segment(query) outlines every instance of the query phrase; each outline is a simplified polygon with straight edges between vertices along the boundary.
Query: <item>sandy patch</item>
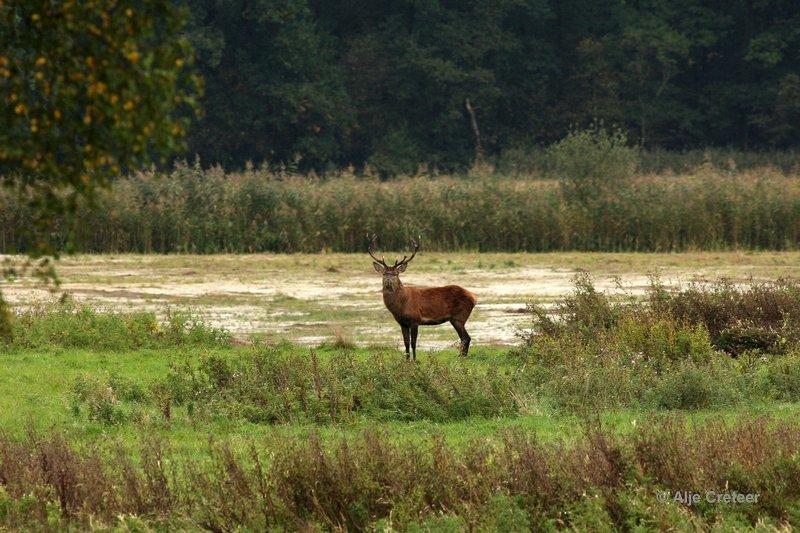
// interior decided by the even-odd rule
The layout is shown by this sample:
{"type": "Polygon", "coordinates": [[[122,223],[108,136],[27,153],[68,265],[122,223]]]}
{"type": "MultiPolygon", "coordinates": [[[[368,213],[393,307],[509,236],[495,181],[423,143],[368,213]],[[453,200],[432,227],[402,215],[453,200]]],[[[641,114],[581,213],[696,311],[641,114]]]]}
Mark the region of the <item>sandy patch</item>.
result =
{"type": "MultiPolygon", "coordinates": [[[[222,327],[239,336],[261,334],[310,345],[330,340],[337,331],[361,344],[402,345],[399,328],[383,305],[379,278],[360,259],[347,256],[253,256],[82,256],[66,260],[59,269],[63,284],[55,294],[28,280],[3,285],[4,296],[15,306],[24,307],[39,301],[52,301],[66,291],[78,301],[105,308],[152,311],[162,318],[167,307],[190,309],[215,326],[222,327]]],[[[444,265],[430,261],[403,275],[404,283],[422,286],[458,284],[476,293],[479,302],[467,326],[476,344],[512,344],[518,342],[514,331],[529,318],[522,312],[528,302],[549,303],[573,290],[572,280],[578,269],[523,265],[431,271],[444,265]]],[[[624,272],[618,277],[600,273],[594,279],[599,290],[617,294],[620,282],[626,294],[641,294],[649,284],[648,268],[641,271],[624,272]]],[[[450,324],[423,328],[420,332],[420,347],[435,348],[451,346],[457,340],[450,324]]],[[[686,269],[672,267],[662,279],[665,284],[679,284],[703,277],[715,278],[720,259],[716,259],[715,267],[686,269]]],[[[741,261],[740,255],[731,255],[732,260],[741,261]]],[[[541,261],[558,257],[543,255],[541,261]]],[[[523,258],[530,263],[532,255],[523,258]]]]}

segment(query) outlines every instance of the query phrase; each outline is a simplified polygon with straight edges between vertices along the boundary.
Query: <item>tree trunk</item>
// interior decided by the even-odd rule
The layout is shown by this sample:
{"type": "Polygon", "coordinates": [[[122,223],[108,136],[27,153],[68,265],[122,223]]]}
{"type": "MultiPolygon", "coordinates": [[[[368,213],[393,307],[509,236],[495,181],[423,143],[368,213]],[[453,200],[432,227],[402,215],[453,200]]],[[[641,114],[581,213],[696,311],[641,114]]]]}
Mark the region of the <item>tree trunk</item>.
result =
{"type": "Polygon", "coordinates": [[[469,98],[465,98],[465,106],[470,118],[471,127],[475,138],[475,163],[479,164],[483,162],[484,156],[480,133],[474,109],[469,98]]]}

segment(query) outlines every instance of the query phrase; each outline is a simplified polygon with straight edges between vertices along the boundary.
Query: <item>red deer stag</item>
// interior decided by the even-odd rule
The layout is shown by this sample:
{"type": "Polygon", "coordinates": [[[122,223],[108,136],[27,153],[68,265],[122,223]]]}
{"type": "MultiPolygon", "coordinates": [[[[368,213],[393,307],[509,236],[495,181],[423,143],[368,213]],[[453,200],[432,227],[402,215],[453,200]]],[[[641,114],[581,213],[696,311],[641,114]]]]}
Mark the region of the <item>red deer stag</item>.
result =
{"type": "Polygon", "coordinates": [[[419,240],[410,239],[414,250],[410,257],[405,256],[392,266],[388,266],[383,258],[379,259],[373,254],[377,235],[373,235],[367,250],[374,261],[373,265],[376,271],[383,276],[383,299],[386,307],[392,314],[401,327],[405,346],[406,359],[410,359],[409,344],[415,360],[418,329],[420,325],[438,325],[449,321],[458,333],[461,343],[461,356],[467,356],[471,338],[464,326],[477,302],[475,295],[462,287],[454,285],[428,288],[407,286],[400,281],[399,275],[405,271],[409,262],[414,258],[419,248],[419,240]]]}

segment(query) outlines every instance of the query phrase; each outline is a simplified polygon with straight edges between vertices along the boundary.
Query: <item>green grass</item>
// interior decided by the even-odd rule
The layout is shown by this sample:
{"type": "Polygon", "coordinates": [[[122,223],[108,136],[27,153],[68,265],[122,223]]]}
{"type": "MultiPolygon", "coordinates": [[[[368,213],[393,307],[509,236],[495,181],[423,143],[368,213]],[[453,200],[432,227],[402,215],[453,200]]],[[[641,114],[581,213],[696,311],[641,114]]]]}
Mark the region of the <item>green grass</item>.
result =
{"type": "Polygon", "coordinates": [[[236,525],[247,528],[378,528],[390,519],[398,530],[450,520],[460,529],[583,527],[705,527],[715,524],[735,530],[759,524],[796,525],[800,490],[800,320],[800,284],[792,281],[697,285],[670,292],[657,284],[638,296],[611,297],[599,292],[586,276],[578,278],[571,294],[558,300],[558,318],[538,307],[529,308],[519,347],[475,346],[465,360],[454,349],[424,350],[410,363],[394,345],[380,343],[338,348],[330,342],[313,348],[284,341],[257,341],[245,347],[188,313],[170,313],[164,321],[149,312],[102,313],[70,302],[31,309],[16,317],[10,343],[0,350],[0,480],[0,527],[122,527],[120,515],[151,527],[190,529],[236,525]],[[705,490],[724,488],[764,493],[763,505],[739,509],[653,505],[656,490],[705,490]]]}
{"type": "MultiPolygon", "coordinates": [[[[49,349],[12,349],[0,355],[0,389],[6,393],[0,395],[0,425],[8,434],[21,436],[29,430],[63,430],[78,442],[91,443],[97,440],[118,440],[131,446],[139,439],[143,430],[161,436],[178,449],[203,455],[210,437],[242,444],[261,437],[278,435],[301,438],[317,431],[325,441],[335,442],[338,438],[359,435],[366,429],[380,429],[398,440],[424,443],[437,434],[456,446],[466,445],[476,438],[495,439],[505,430],[516,428],[535,433],[544,441],[571,440],[579,436],[587,421],[597,415],[604,426],[620,434],[630,433],[639,423],[665,413],[654,409],[621,409],[600,411],[589,417],[563,412],[543,404],[529,404],[517,415],[494,417],[469,417],[462,420],[440,423],[423,420],[409,421],[377,421],[366,416],[360,416],[346,422],[320,424],[308,423],[262,424],[221,417],[193,421],[184,408],[176,408],[169,423],[154,417],[144,421],[110,425],[74,415],[72,390],[76,380],[85,376],[104,377],[112,376],[143,385],[152,383],[168,374],[171,363],[196,362],[211,355],[232,359],[250,354],[250,348],[197,347],[108,351],[54,347],[49,349]]],[[[800,404],[758,401],[730,407],[718,407],[687,412],[680,415],[697,424],[709,419],[734,421],[741,417],[764,415],[787,419],[800,414],[800,404]]],[[[518,365],[505,349],[487,348],[476,350],[469,364],[483,370],[490,368],[509,370],[518,365]]],[[[434,357],[448,364],[458,362],[457,350],[444,350],[422,357],[434,357]]],[[[309,349],[286,344],[281,348],[282,354],[307,356],[309,349]]],[[[319,349],[317,353],[322,361],[339,355],[341,350],[319,349]]],[[[353,352],[359,360],[367,361],[374,349],[360,348],[353,352]]]]}

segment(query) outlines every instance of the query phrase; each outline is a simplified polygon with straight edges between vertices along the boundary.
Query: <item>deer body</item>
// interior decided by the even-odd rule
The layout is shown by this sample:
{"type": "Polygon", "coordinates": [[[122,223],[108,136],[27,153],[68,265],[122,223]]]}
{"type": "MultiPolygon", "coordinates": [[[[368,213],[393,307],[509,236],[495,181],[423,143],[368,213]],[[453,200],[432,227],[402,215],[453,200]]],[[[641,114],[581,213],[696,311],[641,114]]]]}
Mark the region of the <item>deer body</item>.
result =
{"type": "Polygon", "coordinates": [[[384,304],[400,325],[438,325],[454,319],[466,321],[470,314],[477,300],[474,294],[459,286],[451,285],[440,287],[425,287],[407,286],[400,283],[400,287],[396,290],[383,290],[383,296],[384,304]]]}
{"type": "Polygon", "coordinates": [[[372,253],[375,240],[374,237],[368,251],[375,261],[373,265],[376,271],[383,276],[383,302],[401,327],[405,346],[406,357],[410,359],[409,347],[416,360],[416,343],[419,325],[438,325],[449,321],[458,334],[461,342],[461,356],[467,355],[471,338],[464,327],[477,301],[475,295],[462,287],[454,285],[439,287],[424,287],[406,286],[399,280],[399,274],[405,271],[407,265],[415,255],[419,247],[419,243],[413,240],[414,252],[410,258],[404,258],[393,266],[387,266],[383,259],[377,259],[372,253]]]}

